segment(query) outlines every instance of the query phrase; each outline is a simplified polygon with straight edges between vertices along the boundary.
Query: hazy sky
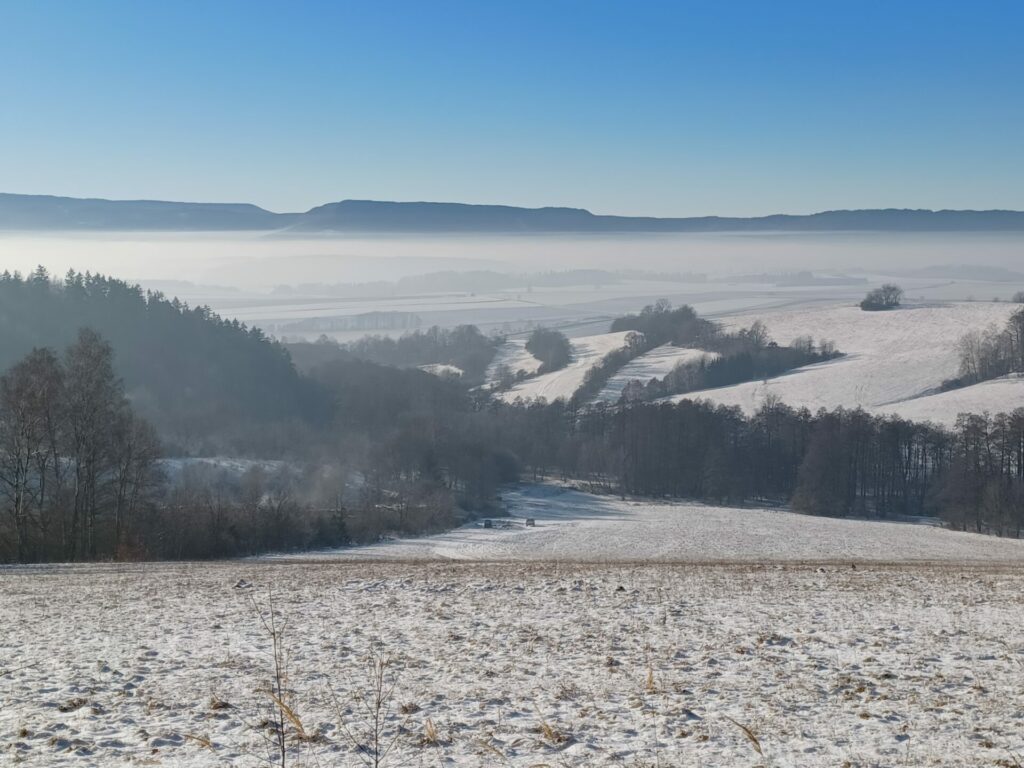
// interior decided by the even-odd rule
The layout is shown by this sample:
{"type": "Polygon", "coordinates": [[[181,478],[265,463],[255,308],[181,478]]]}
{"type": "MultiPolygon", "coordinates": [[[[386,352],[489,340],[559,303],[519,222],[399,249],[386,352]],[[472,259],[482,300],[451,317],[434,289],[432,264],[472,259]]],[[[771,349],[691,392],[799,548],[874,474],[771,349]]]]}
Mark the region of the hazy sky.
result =
{"type": "Polygon", "coordinates": [[[86,196],[254,202],[274,210],[301,210],[332,199],[357,198],[580,206],[602,213],[677,215],[801,212],[843,207],[1024,208],[1024,1],[730,2],[441,2],[209,2],[0,0],[0,191],[86,196]]]}

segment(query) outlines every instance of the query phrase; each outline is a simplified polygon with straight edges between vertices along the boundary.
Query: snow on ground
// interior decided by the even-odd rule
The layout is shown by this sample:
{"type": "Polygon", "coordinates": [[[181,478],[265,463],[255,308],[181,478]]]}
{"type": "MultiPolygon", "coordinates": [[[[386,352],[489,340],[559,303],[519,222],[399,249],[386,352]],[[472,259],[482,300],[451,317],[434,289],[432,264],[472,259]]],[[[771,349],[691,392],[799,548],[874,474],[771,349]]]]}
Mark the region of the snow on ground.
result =
{"type": "Polygon", "coordinates": [[[491,386],[497,383],[499,367],[506,366],[515,374],[522,370],[526,375],[535,375],[542,362],[525,349],[526,339],[511,339],[498,348],[494,358],[486,371],[486,383],[491,386]]]}
{"type": "Polygon", "coordinates": [[[382,738],[398,740],[381,766],[561,767],[758,766],[801,768],[939,765],[949,767],[1019,765],[1024,746],[1023,638],[1024,576],[1019,567],[730,565],[726,566],[520,563],[240,562],[9,568],[0,572],[0,764],[44,768],[151,765],[184,768],[268,765],[271,646],[250,598],[266,610],[271,593],[288,658],[288,702],[308,738],[289,740],[290,764],[347,768],[364,764],[356,745],[370,743],[356,697],[370,686],[365,657],[371,647],[391,657],[386,682],[396,685],[382,738]]]}
{"type": "MultiPolygon", "coordinates": [[[[833,341],[845,357],[822,364],[808,366],[765,382],[759,381],[678,396],[672,399],[707,399],[727,405],[738,405],[750,414],[773,394],[791,406],[811,408],[862,407],[871,412],[901,413],[905,404],[913,413],[912,399],[927,393],[958,373],[957,343],[965,333],[995,325],[1001,327],[1018,306],[1005,303],[964,302],[937,305],[909,306],[889,312],[865,312],[854,306],[828,306],[755,313],[729,318],[726,325],[733,328],[748,326],[757,319],[765,323],[772,338],[783,345],[804,334],[833,341]]],[[[1007,408],[1024,405],[1024,381],[1017,387],[1006,385],[1002,393],[1012,396],[1007,408]]],[[[947,414],[940,420],[951,421],[957,414],[947,414]]],[[[953,407],[955,399],[949,397],[948,404],[953,407]]]]}
{"type": "Polygon", "coordinates": [[[586,373],[606,355],[625,346],[625,338],[631,332],[616,332],[575,338],[571,340],[573,360],[562,369],[528,379],[518,383],[509,390],[496,395],[509,403],[519,398],[529,400],[543,398],[549,401],[571,398],[576,391],[582,384],[586,373]]]}
{"type": "Polygon", "coordinates": [[[433,375],[444,378],[460,378],[464,375],[464,371],[460,368],[456,366],[448,364],[427,364],[418,367],[422,370],[433,375]]]}
{"type": "Polygon", "coordinates": [[[627,384],[635,379],[645,384],[652,379],[664,377],[680,364],[698,363],[701,359],[717,357],[717,353],[713,353],[698,349],[677,347],[667,344],[656,348],[632,360],[611,377],[606,385],[596,398],[597,401],[617,402],[627,384]]]}
{"type": "Polygon", "coordinates": [[[405,539],[299,557],[316,558],[425,560],[430,559],[515,561],[606,562],[808,562],[812,561],[905,562],[992,562],[1024,564],[1024,540],[1002,539],[980,534],[957,532],[921,524],[852,520],[808,516],[778,510],[717,507],[685,502],[632,501],[568,490],[539,484],[503,495],[511,517],[495,519],[490,530],[474,522],[452,531],[427,537],[405,539]],[[536,526],[525,526],[526,518],[534,518],[536,526]]]}
{"type": "Polygon", "coordinates": [[[945,392],[929,395],[875,408],[875,412],[882,414],[894,414],[913,421],[930,422],[951,426],[960,413],[993,414],[1012,411],[1018,408],[1024,408],[1024,376],[1008,376],[945,392]]]}

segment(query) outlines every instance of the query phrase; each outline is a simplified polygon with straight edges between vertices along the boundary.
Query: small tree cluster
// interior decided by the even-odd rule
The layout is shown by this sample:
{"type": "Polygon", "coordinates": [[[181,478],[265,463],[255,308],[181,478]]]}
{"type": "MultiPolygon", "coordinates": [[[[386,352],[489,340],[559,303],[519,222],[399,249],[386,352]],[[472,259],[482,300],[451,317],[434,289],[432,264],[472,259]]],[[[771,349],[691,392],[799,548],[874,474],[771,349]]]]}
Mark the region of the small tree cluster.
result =
{"type": "Polygon", "coordinates": [[[903,289],[894,284],[886,284],[878,288],[870,291],[860,303],[860,309],[867,311],[877,311],[893,309],[900,306],[904,293],[903,289]]]}
{"type": "Polygon", "coordinates": [[[537,371],[541,374],[563,369],[572,360],[572,350],[570,342],[564,334],[554,329],[538,328],[532,332],[525,345],[526,350],[542,363],[537,371]]]}

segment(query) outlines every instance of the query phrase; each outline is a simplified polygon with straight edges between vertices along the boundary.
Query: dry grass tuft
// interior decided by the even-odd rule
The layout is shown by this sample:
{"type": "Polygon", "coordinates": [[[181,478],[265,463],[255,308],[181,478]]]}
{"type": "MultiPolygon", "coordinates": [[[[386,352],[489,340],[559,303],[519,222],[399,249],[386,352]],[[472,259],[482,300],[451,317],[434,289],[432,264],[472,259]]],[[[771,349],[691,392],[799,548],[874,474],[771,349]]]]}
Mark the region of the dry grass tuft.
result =
{"type": "Polygon", "coordinates": [[[751,743],[752,747],[758,754],[763,756],[762,746],[757,736],[751,729],[746,726],[727,716],[723,717],[740,729],[749,742],[751,743]]]}
{"type": "Polygon", "coordinates": [[[428,717],[423,724],[423,732],[418,745],[422,747],[431,746],[437,746],[442,742],[437,728],[432,719],[428,717]]]}

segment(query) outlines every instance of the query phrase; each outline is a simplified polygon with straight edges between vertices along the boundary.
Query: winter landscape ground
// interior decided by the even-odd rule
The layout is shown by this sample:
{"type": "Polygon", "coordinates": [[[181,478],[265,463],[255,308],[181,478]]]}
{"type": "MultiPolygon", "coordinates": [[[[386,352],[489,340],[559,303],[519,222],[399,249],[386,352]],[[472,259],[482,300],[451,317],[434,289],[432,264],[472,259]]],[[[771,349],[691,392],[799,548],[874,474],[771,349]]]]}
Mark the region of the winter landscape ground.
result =
{"type": "Polygon", "coordinates": [[[936,392],[944,380],[958,374],[958,342],[966,333],[1002,325],[1019,306],[1000,302],[944,302],[910,305],[891,312],[865,312],[854,306],[835,305],[766,311],[729,317],[724,324],[739,328],[761,319],[773,339],[784,345],[803,333],[831,340],[845,356],[836,360],[800,369],[771,380],[746,383],[688,395],[728,405],[739,405],[749,414],[770,396],[775,396],[792,405],[811,408],[861,407],[869,411],[952,425],[958,413],[1007,412],[1024,405],[1024,388],[1019,380],[986,382],[949,393],[936,392]]]}
{"type": "Polygon", "coordinates": [[[782,512],[631,502],[541,486],[510,495],[509,527],[470,527],[438,537],[320,555],[200,564],[16,567],[0,572],[4,601],[0,608],[0,763],[31,766],[141,765],[202,766],[267,764],[273,659],[271,639],[257,616],[274,605],[287,655],[290,765],[362,766],[372,740],[358,701],[371,687],[366,654],[382,654],[392,661],[385,674],[394,687],[383,737],[395,744],[380,765],[561,766],[1016,766],[1024,753],[1023,542],[956,533],[920,525],[801,518],[782,512]]]}

